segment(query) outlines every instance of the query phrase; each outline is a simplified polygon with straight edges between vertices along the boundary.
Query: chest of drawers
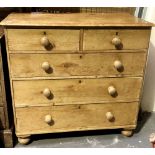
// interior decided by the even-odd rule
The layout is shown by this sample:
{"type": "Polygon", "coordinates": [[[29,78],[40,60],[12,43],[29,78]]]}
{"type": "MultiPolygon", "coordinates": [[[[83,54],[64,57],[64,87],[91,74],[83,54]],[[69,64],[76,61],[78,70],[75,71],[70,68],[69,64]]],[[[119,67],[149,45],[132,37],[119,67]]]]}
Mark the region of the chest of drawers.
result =
{"type": "Polygon", "coordinates": [[[127,14],[112,14],[109,13],[105,14],[11,14],[0,24],[5,27],[5,31],[7,47],[7,54],[8,58],[14,111],[14,117],[16,129],[16,134],[20,143],[25,144],[29,142],[31,135],[36,134],[85,130],[112,129],[121,128],[123,135],[130,136],[136,127],[138,113],[139,109],[146,63],[150,35],[152,24],[127,14]]]}

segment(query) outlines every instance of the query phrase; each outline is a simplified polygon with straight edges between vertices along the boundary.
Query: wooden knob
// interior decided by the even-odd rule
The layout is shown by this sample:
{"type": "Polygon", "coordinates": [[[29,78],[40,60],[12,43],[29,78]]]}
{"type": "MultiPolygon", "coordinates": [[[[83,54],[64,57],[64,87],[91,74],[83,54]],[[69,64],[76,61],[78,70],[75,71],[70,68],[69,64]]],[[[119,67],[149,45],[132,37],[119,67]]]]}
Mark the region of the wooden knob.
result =
{"type": "Polygon", "coordinates": [[[117,60],[115,61],[114,62],[114,66],[117,70],[121,70],[123,67],[123,65],[121,61],[117,60]]]}
{"type": "Polygon", "coordinates": [[[48,124],[52,123],[52,116],[50,115],[46,115],[45,118],[45,122],[48,124]]]}
{"type": "Polygon", "coordinates": [[[41,38],[41,43],[44,47],[48,47],[50,44],[50,43],[49,39],[45,36],[41,38]]]}
{"type": "Polygon", "coordinates": [[[112,96],[116,95],[117,92],[115,87],[113,86],[109,86],[108,89],[109,94],[112,96]]]}
{"type": "Polygon", "coordinates": [[[112,40],[112,45],[113,43],[116,47],[117,46],[121,44],[121,42],[120,38],[116,37],[115,36],[112,40]]]}
{"type": "Polygon", "coordinates": [[[113,121],[114,117],[114,116],[111,112],[107,112],[106,115],[107,120],[112,121],[113,121]]]}
{"type": "Polygon", "coordinates": [[[48,98],[51,96],[51,92],[49,88],[45,88],[43,92],[44,96],[48,98]]]}
{"type": "Polygon", "coordinates": [[[42,64],[42,68],[44,71],[48,71],[50,68],[50,64],[47,62],[43,62],[42,64]]]}

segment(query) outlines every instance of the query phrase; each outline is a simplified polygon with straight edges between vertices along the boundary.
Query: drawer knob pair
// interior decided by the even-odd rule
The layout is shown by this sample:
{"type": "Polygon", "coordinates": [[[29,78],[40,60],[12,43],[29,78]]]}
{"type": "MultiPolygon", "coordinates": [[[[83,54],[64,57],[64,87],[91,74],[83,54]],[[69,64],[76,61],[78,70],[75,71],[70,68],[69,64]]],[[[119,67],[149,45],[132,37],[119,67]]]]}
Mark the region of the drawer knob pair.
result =
{"type": "Polygon", "coordinates": [[[113,97],[117,96],[117,91],[115,87],[113,86],[109,86],[108,89],[108,93],[113,97]]]}
{"type": "Polygon", "coordinates": [[[107,112],[106,115],[107,120],[112,122],[113,120],[114,122],[114,114],[113,116],[112,112],[107,112]]]}
{"type": "Polygon", "coordinates": [[[44,120],[47,124],[51,124],[52,122],[52,116],[50,115],[46,115],[44,120]]]}

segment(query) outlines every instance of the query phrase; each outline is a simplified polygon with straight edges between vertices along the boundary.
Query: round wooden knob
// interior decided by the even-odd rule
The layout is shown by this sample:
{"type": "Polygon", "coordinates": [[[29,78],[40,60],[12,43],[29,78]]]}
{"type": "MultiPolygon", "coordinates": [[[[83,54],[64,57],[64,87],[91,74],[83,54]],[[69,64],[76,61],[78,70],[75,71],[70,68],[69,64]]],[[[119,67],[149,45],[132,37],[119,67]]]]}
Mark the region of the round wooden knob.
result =
{"type": "Polygon", "coordinates": [[[45,36],[41,38],[41,44],[45,47],[49,46],[50,44],[50,43],[49,39],[45,36]]]}
{"type": "Polygon", "coordinates": [[[48,124],[52,123],[52,116],[50,115],[46,115],[45,118],[45,122],[48,124]]]}
{"type": "Polygon", "coordinates": [[[42,68],[44,71],[48,71],[50,68],[50,64],[47,62],[43,62],[42,64],[42,68]]]}
{"type": "Polygon", "coordinates": [[[121,44],[121,42],[120,38],[116,37],[112,39],[112,45],[113,43],[116,47],[117,46],[121,44]]]}
{"type": "Polygon", "coordinates": [[[107,120],[112,121],[113,121],[114,117],[114,116],[111,112],[107,112],[106,115],[107,120]]]}
{"type": "Polygon", "coordinates": [[[123,67],[123,65],[121,61],[117,60],[115,61],[114,62],[114,67],[118,70],[122,69],[123,67]]]}
{"type": "Polygon", "coordinates": [[[44,96],[48,98],[51,96],[51,92],[49,88],[45,88],[43,92],[44,96]]]}
{"type": "Polygon", "coordinates": [[[112,96],[116,95],[117,92],[115,87],[113,86],[109,86],[108,89],[109,94],[112,96]]]}

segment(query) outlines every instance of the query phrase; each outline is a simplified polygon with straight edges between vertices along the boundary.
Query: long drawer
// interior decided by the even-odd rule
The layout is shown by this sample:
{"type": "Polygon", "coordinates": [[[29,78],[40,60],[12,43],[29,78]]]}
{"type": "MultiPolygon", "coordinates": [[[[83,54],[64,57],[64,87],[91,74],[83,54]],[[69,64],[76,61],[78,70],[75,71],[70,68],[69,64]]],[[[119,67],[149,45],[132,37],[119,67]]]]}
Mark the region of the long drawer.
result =
{"type": "Polygon", "coordinates": [[[102,129],[119,128],[130,127],[134,128],[136,124],[136,118],[138,110],[138,104],[137,102],[133,102],[131,103],[111,103],[99,104],[77,105],[55,106],[36,107],[16,108],[16,133],[17,135],[28,134],[34,134],[43,133],[58,132],[83,130],[102,129]]]}
{"type": "Polygon", "coordinates": [[[60,77],[83,76],[102,76],[106,77],[131,76],[143,76],[143,72],[146,59],[146,53],[144,52],[132,53],[124,53],[121,52],[117,53],[107,53],[85,54],[10,54],[11,74],[12,77],[60,77]]]}
{"type": "Polygon", "coordinates": [[[7,30],[8,44],[8,49],[18,53],[19,52],[22,50],[26,50],[28,52],[32,50],[36,50],[36,53],[40,51],[46,51],[63,50],[63,51],[67,50],[71,50],[71,52],[73,52],[79,50],[79,46],[80,30],[74,29],[9,29],[7,30]],[[49,46],[45,46],[42,44],[48,45],[49,42],[49,46]]]}
{"type": "Polygon", "coordinates": [[[128,102],[137,101],[139,100],[139,96],[142,84],[142,78],[102,78],[98,79],[67,79],[47,80],[43,80],[39,79],[37,80],[13,81],[14,102],[16,107],[23,106],[29,106],[34,105],[32,106],[45,105],[55,105],[78,104],[96,103],[113,102],[128,102]]]}
{"type": "Polygon", "coordinates": [[[108,49],[106,50],[113,49],[117,49],[117,45],[116,47],[115,44],[112,43],[114,38],[119,38],[121,42],[120,46],[118,46],[118,49],[147,49],[149,44],[150,30],[151,29],[141,29],[131,28],[129,29],[88,29],[84,30],[83,46],[83,50],[103,50],[108,49]]]}

